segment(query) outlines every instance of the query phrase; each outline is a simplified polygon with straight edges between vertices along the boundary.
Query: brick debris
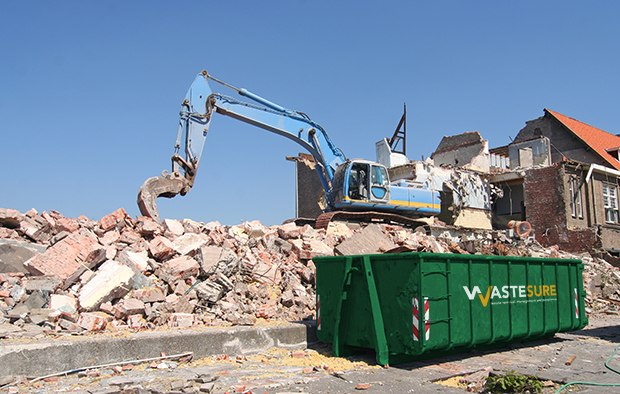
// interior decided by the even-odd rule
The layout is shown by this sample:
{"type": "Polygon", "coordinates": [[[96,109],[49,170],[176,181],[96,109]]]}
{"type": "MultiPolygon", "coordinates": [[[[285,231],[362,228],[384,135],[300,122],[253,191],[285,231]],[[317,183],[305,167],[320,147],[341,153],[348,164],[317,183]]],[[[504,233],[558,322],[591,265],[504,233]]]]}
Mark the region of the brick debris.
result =
{"type": "MultiPolygon", "coordinates": [[[[206,223],[165,219],[161,224],[148,217],[131,218],[122,207],[96,222],[85,217],[67,218],[56,211],[39,213],[33,209],[25,213],[0,207],[0,338],[35,337],[50,334],[96,332],[108,329],[146,330],[161,327],[184,328],[202,325],[253,325],[266,320],[296,321],[315,319],[314,257],[360,252],[371,253],[422,251],[438,253],[468,253],[581,259],[585,265],[586,307],[589,314],[617,314],[620,306],[620,272],[618,268],[588,253],[576,254],[565,253],[557,247],[543,248],[532,239],[520,240],[508,237],[501,231],[488,232],[474,241],[459,242],[449,237],[427,235],[423,232],[387,224],[348,227],[345,223],[331,223],[327,229],[316,230],[309,225],[299,226],[293,223],[267,227],[256,221],[230,226],[214,222],[206,223]]],[[[435,221],[434,226],[442,226],[441,222],[435,221]]]]}

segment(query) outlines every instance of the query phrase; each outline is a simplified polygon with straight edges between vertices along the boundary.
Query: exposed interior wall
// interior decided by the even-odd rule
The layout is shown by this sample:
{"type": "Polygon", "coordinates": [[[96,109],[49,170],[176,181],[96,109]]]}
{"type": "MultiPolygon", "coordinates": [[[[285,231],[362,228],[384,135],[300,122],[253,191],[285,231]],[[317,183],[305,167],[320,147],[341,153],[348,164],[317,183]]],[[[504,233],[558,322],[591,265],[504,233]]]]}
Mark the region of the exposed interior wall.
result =
{"type": "Polygon", "coordinates": [[[444,136],[437,149],[431,156],[434,164],[438,166],[456,167],[484,172],[489,172],[490,166],[489,158],[488,141],[483,140],[478,132],[468,132],[453,136],[444,136]]]}
{"type": "Polygon", "coordinates": [[[490,230],[492,229],[491,216],[491,211],[487,210],[474,209],[468,208],[460,210],[459,214],[454,221],[454,225],[467,228],[472,228],[490,230]]]}
{"type": "Polygon", "coordinates": [[[509,145],[510,165],[510,169],[527,168],[535,166],[548,166],[552,164],[551,157],[551,147],[549,139],[545,137],[540,137],[521,142],[515,142],[509,145]]]}
{"type": "Polygon", "coordinates": [[[524,221],[526,216],[524,198],[524,194],[523,179],[519,179],[515,180],[498,182],[494,185],[501,190],[501,197],[495,199],[493,206],[493,215],[492,220],[493,228],[498,229],[504,229],[508,228],[508,224],[511,220],[524,221]]]}

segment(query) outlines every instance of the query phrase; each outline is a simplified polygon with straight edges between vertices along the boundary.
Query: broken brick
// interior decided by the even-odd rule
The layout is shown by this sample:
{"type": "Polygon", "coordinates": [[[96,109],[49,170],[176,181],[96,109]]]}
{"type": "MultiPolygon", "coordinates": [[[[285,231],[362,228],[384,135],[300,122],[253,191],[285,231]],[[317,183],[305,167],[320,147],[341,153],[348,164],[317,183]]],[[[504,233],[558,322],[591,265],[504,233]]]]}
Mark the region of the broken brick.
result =
{"type": "Polygon", "coordinates": [[[119,209],[115,211],[110,214],[103,217],[99,222],[100,228],[105,231],[113,228],[123,221],[132,222],[131,218],[123,208],[119,208],[119,209]]]}
{"type": "Polygon", "coordinates": [[[166,263],[167,271],[171,275],[176,278],[182,279],[186,279],[192,276],[198,276],[200,267],[198,262],[194,259],[188,256],[183,256],[170,260],[166,263]]]}
{"type": "Polygon", "coordinates": [[[173,256],[176,252],[173,247],[172,241],[162,236],[156,236],[149,244],[149,250],[152,256],[157,260],[164,261],[173,256]]]}
{"type": "Polygon", "coordinates": [[[97,331],[104,330],[107,325],[107,319],[99,315],[92,313],[82,313],[78,319],[77,324],[84,329],[88,331],[97,331]]]}
{"type": "Polygon", "coordinates": [[[259,306],[257,309],[256,314],[257,317],[262,318],[269,319],[275,316],[277,312],[276,302],[274,301],[267,304],[259,306]]]}
{"type": "Polygon", "coordinates": [[[105,250],[97,241],[95,236],[91,233],[87,231],[75,232],[49,248],[43,253],[33,257],[24,264],[35,275],[45,275],[54,276],[64,282],[64,288],[66,288],[75,282],[86,269],[90,269],[102,262],[105,257],[105,250]]]}

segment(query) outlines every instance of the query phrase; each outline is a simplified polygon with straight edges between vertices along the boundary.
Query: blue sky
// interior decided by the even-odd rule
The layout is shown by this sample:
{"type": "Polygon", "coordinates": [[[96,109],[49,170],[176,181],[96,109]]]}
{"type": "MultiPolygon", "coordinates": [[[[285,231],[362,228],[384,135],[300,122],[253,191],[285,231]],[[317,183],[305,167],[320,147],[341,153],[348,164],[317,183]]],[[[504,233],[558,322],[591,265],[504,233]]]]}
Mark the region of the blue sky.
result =
{"type": "MultiPolygon", "coordinates": [[[[478,130],[493,148],[508,144],[528,120],[539,118],[546,107],[615,134],[620,132],[618,108],[620,45],[620,3],[609,1],[393,1],[387,2],[319,1],[207,1],[163,2],[4,1],[0,5],[0,125],[2,140],[0,158],[0,208],[56,210],[68,217],[84,215],[95,221],[122,206],[133,218],[139,215],[136,200],[138,189],[146,179],[169,169],[181,101],[197,73],[204,69],[219,79],[247,89],[285,107],[305,112],[325,128],[336,145],[349,157],[375,160],[375,142],[393,133],[407,103],[408,157],[415,160],[431,155],[443,136],[478,130]]],[[[259,220],[269,226],[294,216],[294,164],[284,159],[303,150],[292,141],[220,116],[212,121],[195,186],[187,196],[158,200],[161,217],[237,224],[247,220],[259,220]]]]}

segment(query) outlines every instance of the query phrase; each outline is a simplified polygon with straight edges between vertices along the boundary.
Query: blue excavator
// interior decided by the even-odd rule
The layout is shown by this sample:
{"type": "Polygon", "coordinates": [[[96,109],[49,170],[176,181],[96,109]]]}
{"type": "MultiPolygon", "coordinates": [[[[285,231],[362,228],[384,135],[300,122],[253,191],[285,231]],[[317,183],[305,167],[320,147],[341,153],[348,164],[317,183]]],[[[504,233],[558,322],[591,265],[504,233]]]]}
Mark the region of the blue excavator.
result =
{"type": "Polygon", "coordinates": [[[391,183],[386,167],[378,163],[366,160],[350,159],[333,143],[324,129],[302,112],[287,109],[246,90],[236,88],[202,71],[196,77],[182,103],[177,137],[172,158],[172,171],[148,179],[142,186],[138,194],[138,204],[142,215],[161,221],[155,200],[159,197],[172,198],[178,194],[185,195],[193,187],[206,137],[215,114],[224,115],[285,137],[299,144],[313,156],[317,173],[324,190],[320,204],[324,213],[316,219],[316,228],[325,228],[331,220],[383,221],[415,226],[421,224],[418,218],[437,215],[440,211],[439,192],[405,180],[391,183]],[[210,80],[248,99],[244,101],[213,91],[209,85],[210,80]]]}

